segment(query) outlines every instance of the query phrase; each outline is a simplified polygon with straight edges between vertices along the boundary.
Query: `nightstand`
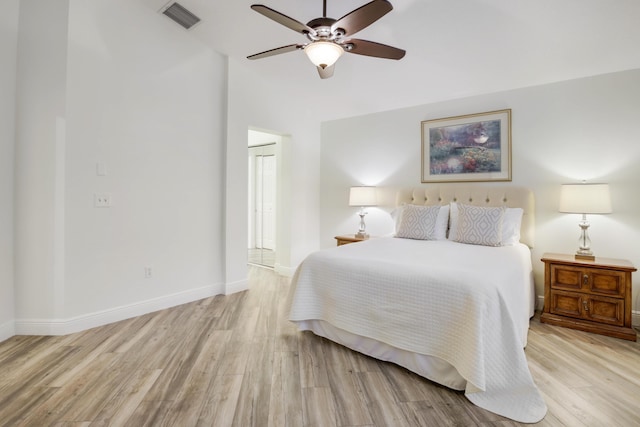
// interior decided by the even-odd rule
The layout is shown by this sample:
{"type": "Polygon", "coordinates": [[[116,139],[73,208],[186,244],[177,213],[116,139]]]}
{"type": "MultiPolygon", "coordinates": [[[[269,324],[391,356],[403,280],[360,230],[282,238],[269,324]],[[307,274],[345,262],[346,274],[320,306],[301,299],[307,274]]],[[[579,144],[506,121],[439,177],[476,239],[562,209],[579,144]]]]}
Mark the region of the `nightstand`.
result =
{"type": "Polygon", "coordinates": [[[353,234],[349,235],[334,236],[337,242],[337,246],[358,242],[360,242],[367,239],[358,238],[353,234]]]}
{"type": "Polygon", "coordinates": [[[575,259],[573,255],[546,253],[541,259],[545,266],[544,310],[541,316],[541,322],[634,341],[636,340],[636,332],[632,327],[631,319],[632,297],[632,272],[638,271],[629,261],[617,259],[597,258],[593,261],[575,259]]]}

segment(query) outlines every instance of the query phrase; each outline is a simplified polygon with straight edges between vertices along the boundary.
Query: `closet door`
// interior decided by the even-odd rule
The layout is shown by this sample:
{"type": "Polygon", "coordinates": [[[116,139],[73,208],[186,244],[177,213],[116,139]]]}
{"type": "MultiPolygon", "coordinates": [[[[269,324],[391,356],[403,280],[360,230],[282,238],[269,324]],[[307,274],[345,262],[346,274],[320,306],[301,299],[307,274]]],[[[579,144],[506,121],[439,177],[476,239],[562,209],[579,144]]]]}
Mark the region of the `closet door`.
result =
{"type": "Polygon", "coordinates": [[[275,262],[276,210],[277,167],[275,144],[268,144],[249,148],[249,239],[248,245],[249,253],[249,262],[273,267],[275,262]]]}

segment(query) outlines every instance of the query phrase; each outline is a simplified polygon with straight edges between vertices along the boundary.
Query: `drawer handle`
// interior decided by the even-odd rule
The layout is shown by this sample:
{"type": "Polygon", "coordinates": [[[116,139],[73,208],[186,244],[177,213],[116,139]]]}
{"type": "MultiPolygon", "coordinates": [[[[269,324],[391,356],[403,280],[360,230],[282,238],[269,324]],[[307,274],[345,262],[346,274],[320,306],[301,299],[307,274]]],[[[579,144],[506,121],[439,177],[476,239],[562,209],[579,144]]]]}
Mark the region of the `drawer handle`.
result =
{"type": "Polygon", "coordinates": [[[584,274],[583,277],[583,285],[588,285],[589,279],[589,278],[588,274],[584,274]]]}
{"type": "Polygon", "coordinates": [[[583,300],[582,303],[583,303],[583,307],[584,311],[587,311],[588,313],[589,309],[588,304],[586,300],[583,300]]]}

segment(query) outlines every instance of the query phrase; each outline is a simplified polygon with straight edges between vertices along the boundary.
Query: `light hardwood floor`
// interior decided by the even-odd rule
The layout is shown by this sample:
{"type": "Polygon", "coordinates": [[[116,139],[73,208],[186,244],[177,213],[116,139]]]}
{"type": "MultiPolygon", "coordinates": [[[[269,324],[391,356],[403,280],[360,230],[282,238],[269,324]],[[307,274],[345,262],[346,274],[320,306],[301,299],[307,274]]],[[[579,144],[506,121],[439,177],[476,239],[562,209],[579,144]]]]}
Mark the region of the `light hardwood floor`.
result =
{"type": "MultiPolygon", "coordinates": [[[[0,344],[0,426],[321,426],[513,426],[519,424],[476,407],[459,392],[452,391],[388,363],[376,361],[307,332],[299,333],[287,319],[286,297],[290,281],[266,269],[252,268],[250,272],[251,290],[228,296],[218,296],[68,336],[56,337],[16,336],[0,344]]],[[[540,426],[640,426],[640,344],[542,324],[533,319],[526,352],[531,372],[550,409],[540,426]]]]}

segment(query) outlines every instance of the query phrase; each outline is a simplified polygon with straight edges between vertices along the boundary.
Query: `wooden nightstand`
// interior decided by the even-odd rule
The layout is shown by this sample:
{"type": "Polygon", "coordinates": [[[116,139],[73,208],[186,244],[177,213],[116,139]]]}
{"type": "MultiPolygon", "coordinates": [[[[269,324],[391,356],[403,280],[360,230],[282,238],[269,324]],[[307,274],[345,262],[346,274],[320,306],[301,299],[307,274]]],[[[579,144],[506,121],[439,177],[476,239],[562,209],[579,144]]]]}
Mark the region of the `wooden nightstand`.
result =
{"type": "Polygon", "coordinates": [[[545,281],[544,310],[541,316],[541,322],[615,337],[635,341],[636,333],[631,324],[632,272],[638,271],[629,261],[617,259],[598,258],[594,261],[577,260],[571,255],[545,253],[541,259],[545,264],[545,281]]]}
{"type": "Polygon", "coordinates": [[[337,246],[339,246],[356,242],[360,242],[367,239],[358,238],[354,236],[356,235],[350,234],[352,235],[347,235],[335,236],[335,238],[337,242],[337,246]]]}

